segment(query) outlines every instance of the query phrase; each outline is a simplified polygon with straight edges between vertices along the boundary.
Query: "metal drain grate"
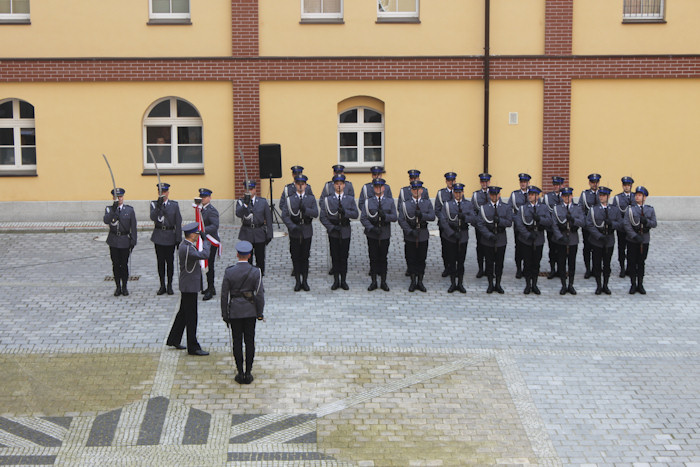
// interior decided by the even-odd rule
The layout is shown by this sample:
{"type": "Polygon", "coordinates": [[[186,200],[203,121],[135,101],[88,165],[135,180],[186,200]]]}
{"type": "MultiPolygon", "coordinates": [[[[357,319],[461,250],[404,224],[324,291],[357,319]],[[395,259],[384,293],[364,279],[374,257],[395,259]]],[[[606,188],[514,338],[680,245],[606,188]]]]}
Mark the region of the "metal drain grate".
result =
{"type": "MultiPolygon", "coordinates": [[[[141,276],[137,275],[135,276],[130,276],[128,280],[131,281],[138,281],[140,277],[141,276]]],[[[108,282],[110,281],[114,281],[114,276],[105,276],[105,277],[104,281],[108,282]]]]}

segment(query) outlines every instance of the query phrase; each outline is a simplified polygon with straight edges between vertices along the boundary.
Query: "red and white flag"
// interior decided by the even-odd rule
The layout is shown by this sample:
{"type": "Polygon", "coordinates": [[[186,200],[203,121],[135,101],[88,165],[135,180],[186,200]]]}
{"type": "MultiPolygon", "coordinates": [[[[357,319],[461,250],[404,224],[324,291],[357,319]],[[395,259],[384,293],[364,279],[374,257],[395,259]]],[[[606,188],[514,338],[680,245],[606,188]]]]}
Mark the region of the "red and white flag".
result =
{"type": "MultiPolygon", "coordinates": [[[[201,212],[202,210],[202,204],[194,204],[192,205],[195,210],[195,220],[198,224],[198,228],[200,232],[205,232],[205,229],[201,212]]],[[[212,246],[216,246],[218,249],[218,256],[221,257],[222,251],[222,245],[220,241],[215,239],[212,235],[207,234],[206,237],[212,246]]],[[[208,270],[208,259],[203,259],[205,260],[200,260],[200,265],[205,274],[208,270]]],[[[198,251],[202,251],[203,247],[203,241],[200,235],[197,238],[197,244],[196,244],[198,251]]]]}

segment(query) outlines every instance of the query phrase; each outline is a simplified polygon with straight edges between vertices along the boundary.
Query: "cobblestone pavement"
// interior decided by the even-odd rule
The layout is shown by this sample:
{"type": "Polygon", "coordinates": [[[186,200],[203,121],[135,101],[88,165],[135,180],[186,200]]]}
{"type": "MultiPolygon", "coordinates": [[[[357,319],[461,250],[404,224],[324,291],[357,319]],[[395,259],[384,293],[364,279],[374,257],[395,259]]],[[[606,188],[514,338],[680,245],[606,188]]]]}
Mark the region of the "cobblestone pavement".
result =
{"type": "MultiPolygon", "coordinates": [[[[199,341],[212,355],[198,358],[164,347],[164,339],[179,305],[179,294],[158,296],[154,248],[142,230],[131,263],[130,297],[112,297],[111,267],[104,230],[99,224],[17,226],[0,222],[0,370],[0,465],[256,465],[383,466],[527,464],[550,465],[700,465],[700,324],[698,222],[662,222],[654,232],[647,265],[646,296],[628,294],[629,280],[618,278],[615,260],[610,296],[594,296],[595,282],[583,279],[583,264],[578,264],[575,295],[558,296],[559,282],[540,279],[541,296],[523,295],[524,280],[514,279],[512,236],[506,254],[505,295],[486,295],[486,279],[477,279],[473,237],[467,254],[466,294],[447,294],[448,279],[441,278],[440,241],[434,235],[430,240],[426,293],[408,293],[402,242],[396,227],[390,248],[389,292],[368,291],[366,243],[357,223],[353,227],[348,291],[330,291],[328,243],[317,224],[312,247],[310,292],[293,292],[287,237],[276,237],[268,248],[268,272],[265,278],[267,323],[259,323],[253,385],[234,384],[229,338],[220,316],[218,299],[199,303],[199,341]]],[[[217,264],[218,283],[225,265],[233,263],[237,226],[223,225],[224,254],[217,264]]]]}

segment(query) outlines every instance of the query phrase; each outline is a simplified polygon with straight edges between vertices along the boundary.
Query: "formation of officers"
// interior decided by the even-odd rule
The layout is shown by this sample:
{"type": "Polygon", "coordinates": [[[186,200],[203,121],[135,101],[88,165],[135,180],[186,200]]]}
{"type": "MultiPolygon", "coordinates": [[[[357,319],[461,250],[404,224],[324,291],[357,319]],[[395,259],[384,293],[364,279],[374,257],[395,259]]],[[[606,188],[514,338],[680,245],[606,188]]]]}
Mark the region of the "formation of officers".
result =
{"type": "MultiPolygon", "coordinates": [[[[343,165],[334,165],[332,178],[323,187],[317,201],[301,166],[292,166],[292,182],[284,187],[280,200],[281,217],[287,228],[295,291],[308,291],[309,259],[313,235],[313,219],[318,218],[327,232],[332,266],[329,272],[333,277],[332,290],[348,290],[347,276],[351,234],[351,221],[359,218],[367,240],[370,282],[368,289],[390,291],[387,279],[387,261],[392,223],[397,222],[403,234],[406,276],[410,278],[409,291],[426,291],[424,280],[430,234],[428,223],[438,220],[443,266],[442,276],[450,279],[449,292],[467,293],[464,284],[465,263],[470,227],[476,236],[477,278],[487,277],[486,293],[503,293],[502,280],[508,227],[514,230],[516,278],[525,278],[524,294],[540,294],[538,280],[545,239],[549,247],[549,279],[560,278],[560,295],[577,294],[574,284],[578,246],[582,236],[585,279],[596,278],[596,294],[610,294],[609,283],[613,251],[617,242],[620,277],[628,276],[631,282],[629,293],[646,293],[643,282],[651,228],[657,227],[654,208],[645,203],[649,192],[643,185],[632,189],[634,179],[622,176],[622,192],[612,197],[610,188],[599,185],[601,176],[595,173],[588,175],[589,188],[582,191],[577,203],[573,203],[573,188],[565,186],[563,177],[552,177],[552,190],[545,193],[538,187],[530,185],[531,175],[519,173],[519,188],[502,200],[500,187],[491,185],[491,174],[479,174],[480,188],[467,197],[454,172],[445,173],[445,187],[438,190],[433,203],[418,170],[408,170],[408,185],[400,189],[395,202],[391,188],[382,177],[383,167],[371,167],[372,180],[362,186],[356,199],[354,187],[346,178],[343,165]]],[[[182,236],[180,209],[176,201],[169,200],[169,184],[160,184],[158,200],[151,202],[151,219],[155,222],[151,239],[155,246],[160,284],[157,294],[172,294],[173,256],[182,236]]],[[[266,199],[258,196],[255,181],[247,181],[245,195],[236,202],[236,215],[242,222],[239,238],[253,246],[246,260],[265,274],[265,251],[273,236],[272,210],[266,199]]],[[[111,228],[108,238],[116,285],[115,296],[128,294],[128,257],[136,242],[136,222],[133,208],[123,204],[124,189],[116,189],[114,205],[106,207],[104,221],[111,228]]],[[[202,292],[206,301],[215,295],[214,266],[218,241],[219,214],[210,202],[212,190],[200,189],[202,220],[209,240],[207,286],[202,292]]]]}

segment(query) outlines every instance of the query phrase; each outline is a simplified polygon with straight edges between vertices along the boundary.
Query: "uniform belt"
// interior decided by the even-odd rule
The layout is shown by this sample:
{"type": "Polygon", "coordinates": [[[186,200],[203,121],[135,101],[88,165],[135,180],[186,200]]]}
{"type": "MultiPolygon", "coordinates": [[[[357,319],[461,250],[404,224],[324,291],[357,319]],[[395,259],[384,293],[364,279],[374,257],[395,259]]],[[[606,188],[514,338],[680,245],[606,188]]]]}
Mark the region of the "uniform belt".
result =
{"type": "Polygon", "coordinates": [[[266,225],[264,224],[254,224],[252,223],[248,225],[248,227],[253,228],[260,228],[266,225]]]}
{"type": "Polygon", "coordinates": [[[125,232],[117,231],[112,233],[117,236],[128,235],[128,232],[125,232]]]}
{"type": "Polygon", "coordinates": [[[160,226],[155,228],[162,230],[173,230],[176,228],[173,226],[160,226]]]}

